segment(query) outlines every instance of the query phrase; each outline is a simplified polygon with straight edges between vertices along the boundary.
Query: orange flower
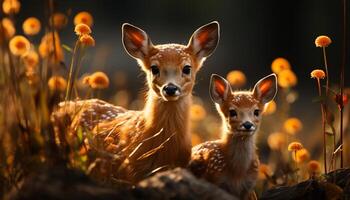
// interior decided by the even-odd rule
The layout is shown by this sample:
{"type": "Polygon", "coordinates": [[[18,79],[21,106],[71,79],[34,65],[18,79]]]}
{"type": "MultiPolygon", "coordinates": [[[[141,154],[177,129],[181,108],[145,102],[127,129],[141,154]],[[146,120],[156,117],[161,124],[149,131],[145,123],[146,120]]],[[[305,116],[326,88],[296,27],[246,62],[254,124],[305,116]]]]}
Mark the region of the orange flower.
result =
{"type": "Polygon", "coordinates": [[[320,36],[319,36],[315,39],[315,43],[316,47],[327,47],[332,43],[331,39],[328,36],[322,35],[320,36]]]}
{"type": "Polygon", "coordinates": [[[195,121],[199,121],[203,119],[204,119],[205,115],[206,117],[206,112],[204,108],[202,108],[204,107],[198,104],[193,104],[190,109],[190,113],[191,119],[195,121]]]}
{"type": "Polygon", "coordinates": [[[279,86],[283,88],[287,88],[295,86],[297,83],[297,78],[293,71],[289,70],[282,70],[278,75],[278,82],[279,86]]]}
{"type": "Polygon", "coordinates": [[[281,150],[282,148],[286,143],[286,138],[284,134],[279,132],[274,132],[276,133],[273,133],[268,136],[268,140],[267,141],[270,148],[270,149],[275,150],[281,150]]]}
{"type": "Polygon", "coordinates": [[[201,143],[201,139],[199,135],[195,133],[192,133],[191,136],[191,140],[192,146],[195,146],[201,143]]]}
{"type": "Polygon", "coordinates": [[[288,151],[299,151],[299,150],[303,149],[303,147],[301,143],[297,142],[293,142],[289,144],[288,147],[288,151]]]}
{"type": "Polygon", "coordinates": [[[89,77],[88,81],[91,88],[96,89],[100,89],[107,88],[109,85],[109,80],[106,74],[102,72],[96,72],[89,76],[89,77]]]}
{"type": "Polygon", "coordinates": [[[300,163],[304,162],[310,158],[310,155],[307,149],[304,148],[302,149],[298,151],[297,151],[295,155],[293,155],[293,159],[298,163],[300,163]]]}
{"type": "Polygon", "coordinates": [[[311,78],[324,79],[325,77],[326,76],[324,71],[320,69],[315,69],[317,70],[313,70],[311,73],[311,78]]]}
{"type": "Polygon", "coordinates": [[[81,23],[83,24],[79,24],[75,26],[75,30],[74,30],[77,35],[79,36],[89,34],[91,33],[91,31],[90,27],[85,24],[81,23]]]}
{"type": "Polygon", "coordinates": [[[128,106],[130,102],[130,95],[128,91],[126,90],[120,90],[114,95],[113,100],[115,104],[116,105],[124,107],[128,107],[128,106]]]}
{"type": "Polygon", "coordinates": [[[281,57],[277,58],[272,62],[271,67],[272,71],[277,74],[278,74],[284,70],[290,70],[291,67],[289,61],[284,58],[281,57]]]}
{"type": "Polygon", "coordinates": [[[261,163],[259,166],[259,170],[258,179],[263,180],[264,180],[267,178],[265,177],[271,175],[271,170],[269,166],[265,164],[261,163]]]}
{"type": "Polygon", "coordinates": [[[39,60],[39,58],[38,54],[34,51],[29,51],[23,55],[21,56],[23,57],[21,57],[26,67],[34,67],[38,64],[39,60]]]}
{"type": "Polygon", "coordinates": [[[269,102],[264,108],[263,114],[265,115],[269,115],[274,113],[276,110],[277,105],[275,101],[273,100],[269,102]]]}
{"type": "Polygon", "coordinates": [[[297,118],[291,118],[287,119],[284,123],[284,128],[288,134],[294,135],[299,132],[300,132],[303,126],[301,121],[297,118]]]}
{"type": "Polygon", "coordinates": [[[19,1],[17,0],[4,0],[2,5],[3,11],[6,14],[15,14],[19,12],[21,5],[19,1]]]}
{"type": "Polygon", "coordinates": [[[229,83],[233,86],[238,88],[239,87],[243,86],[246,82],[246,77],[244,73],[238,70],[232,70],[234,71],[230,71],[227,75],[227,79],[229,83]]]}
{"type": "Polygon", "coordinates": [[[49,22],[52,27],[52,21],[53,23],[55,28],[59,30],[63,28],[67,25],[68,21],[68,20],[65,14],[58,12],[56,13],[54,13],[49,22]]]}
{"type": "Polygon", "coordinates": [[[11,53],[17,56],[20,56],[26,53],[30,48],[30,42],[23,36],[17,35],[12,38],[9,43],[9,46],[11,53]]]}
{"type": "Polygon", "coordinates": [[[23,30],[26,35],[35,35],[39,33],[41,28],[41,24],[39,20],[37,18],[33,17],[28,17],[30,18],[27,18],[24,22],[22,26],[23,30]]]}
{"type": "Polygon", "coordinates": [[[39,46],[39,53],[42,58],[48,58],[50,54],[54,56],[50,57],[50,58],[54,59],[53,58],[57,59],[57,61],[61,61],[64,60],[64,56],[62,46],[61,48],[60,38],[57,32],[56,31],[53,35],[52,32],[46,33],[43,37],[39,46]],[[53,54],[56,53],[56,55],[53,54]]]}
{"type": "Polygon", "coordinates": [[[59,76],[53,76],[49,79],[48,83],[49,89],[55,91],[61,91],[61,92],[65,91],[67,86],[67,82],[63,77],[59,76]]]}
{"type": "Polygon", "coordinates": [[[92,27],[93,23],[93,18],[91,14],[87,12],[84,11],[79,13],[74,17],[74,24],[77,25],[83,23],[89,26],[90,27],[92,27]]]}
{"type": "Polygon", "coordinates": [[[87,46],[95,46],[95,41],[93,37],[89,35],[82,35],[79,40],[81,43],[87,46]]]}
{"type": "Polygon", "coordinates": [[[8,39],[14,36],[14,35],[16,31],[15,27],[14,26],[14,25],[11,20],[7,18],[3,18],[1,22],[2,22],[2,24],[4,32],[5,37],[8,39]]]}
{"type": "Polygon", "coordinates": [[[319,162],[315,160],[312,160],[308,162],[308,165],[307,163],[309,173],[312,174],[319,173],[321,169],[320,164],[319,162]]]}

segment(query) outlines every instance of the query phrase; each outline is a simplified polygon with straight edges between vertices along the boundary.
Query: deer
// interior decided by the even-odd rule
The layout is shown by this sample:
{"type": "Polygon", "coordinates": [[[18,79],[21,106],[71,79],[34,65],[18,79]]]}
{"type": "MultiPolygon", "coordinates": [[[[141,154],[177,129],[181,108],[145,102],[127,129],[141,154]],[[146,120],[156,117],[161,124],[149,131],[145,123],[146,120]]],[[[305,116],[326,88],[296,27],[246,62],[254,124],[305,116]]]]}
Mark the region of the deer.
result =
{"type": "Polygon", "coordinates": [[[99,99],[95,99],[61,102],[58,109],[54,114],[53,120],[57,123],[62,121],[63,116],[67,116],[69,124],[68,128],[72,134],[80,128],[85,132],[91,132],[93,136],[88,142],[89,148],[109,153],[123,159],[124,161],[113,166],[109,165],[101,167],[106,171],[101,175],[118,171],[119,177],[124,174],[123,180],[135,183],[141,180],[155,170],[179,167],[186,167],[190,159],[191,151],[189,112],[192,101],[192,93],[197,73],[201,68],[204,62],[215,50],[219,41],[220,30],[218,21],[213,21],[197,29],[191,36],[187,45],[171,43],[167,44],[154,45],[145,31],[133,25],[126,23],[122,25],[122,41],[124,48],[129,55],[136,60],[145,74],[147,89],[144,108],[138,111],[115,106],[99,99]]]}
{"type": "Polygon", "coordinates": [[[218,186],[241,199],[256,199],[254,189],[258,174],[259,160],[256,151],[255,138],[258,131],[262,116],[262,112],[266,104],[275,98],[277,91],[277,78],[275,74],[268,75],[257,82],[252,90],[244,91],[232,91],[230,84],[220,75],[212,74],[210,84],[210,95],[222,120],[221,138],[217,140],[204,142],[192,148],[192,154],[188,167],[193,174],[199,178],[202,178],[218,186]]]}

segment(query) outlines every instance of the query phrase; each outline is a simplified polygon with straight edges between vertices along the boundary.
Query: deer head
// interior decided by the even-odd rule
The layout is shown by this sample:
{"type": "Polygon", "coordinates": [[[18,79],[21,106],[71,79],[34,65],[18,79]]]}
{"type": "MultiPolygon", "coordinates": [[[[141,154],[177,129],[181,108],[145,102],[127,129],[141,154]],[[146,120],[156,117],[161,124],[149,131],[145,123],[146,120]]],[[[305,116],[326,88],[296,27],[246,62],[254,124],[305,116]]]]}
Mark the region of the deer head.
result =
{"type": "Polygon", "coordinates": [[[202,65],[204,60],[214,52],[219,40],[219,23],[214,21],[197,29],[191,37],[187,45],[173,44],[168,44],[154,45],[146,32],[137,27],[130,24],[123,24],[122,29],[122,38],[124,47],[128,54],[137,60],[142,69],[147,74],[147,82],[151,92],[164,101],[175,101],[187,95],[191,94],[195,81],[196,74],[202,65]]]}
{"type": "Polygon", "coordinates": [[[265,104],[272,100],[275,96],[277,92],[277,78],[275,74],[269,75],[259,80],[255,85],[253,90],[249,91],[232,91],[232,90],[228,82],[223,77],[214,74],[211,78],[210,89],[210,94],[212,99],[216,104],[217,109],[224,121],[226,130],[228,132],[238,136],[246,136],[253,135],[259,127],[261,119],[261,114],[264,108],[265,104]]]}

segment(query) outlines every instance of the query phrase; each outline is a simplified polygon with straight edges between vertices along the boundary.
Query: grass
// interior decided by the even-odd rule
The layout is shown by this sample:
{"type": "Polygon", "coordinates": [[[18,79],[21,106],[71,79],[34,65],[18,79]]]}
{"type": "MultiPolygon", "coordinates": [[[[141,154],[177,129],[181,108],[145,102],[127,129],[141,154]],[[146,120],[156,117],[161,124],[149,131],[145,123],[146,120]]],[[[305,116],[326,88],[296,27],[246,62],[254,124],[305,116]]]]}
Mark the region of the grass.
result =
{"type": "MultiPolygon", "coordinates": [[[[51,22],[41,19],[41,31],[36,35],[25,35],[31,47],[23,53],[16,55],[10,50],[9,45],[14,36],[11,31],[16,26],[0,23],[0,88],[1,92],[0,103],[0,197],[14,188],[19,190],[21,181],[39,166],[54,166],[59,165],[69,168],[77,169],[94,178],[103,182],[101,177],[112,176],[112,182],[104,183],[116,185],[125,184],[122,178],[118,176],[127,166],[128,160],[149,138],[139,142],[137,146],[126,145],[121,148],[120,152],[131,151],[127,157],[101,150],[101,144],[91,143],[92,137],[91,133],[86,133],[81,129],[71,134],[67,125],[71,119],[67,118],[55,129],[52,119],[52,112],[57,108],[57,104],[63,101],[68,105],[69,100],[81,99],[82,93],[88,98],[91,93],[98,92],[107,87],[110,82],[103,82],[91,87],[91,81],[98,80],[102,76],[92,75],[86,81],[87,87],[82,82],[79,71],[81,61],[85,56],[89,56],[89,44],[82,43],[81,36],[77,36],[75,46],[73,50],[61,40],[58,31],[65,26],[54,21],[55,10],[52,0],[48,3],[48,18],[51,22]],[[105,171],[103,175],[94,173],[95,169],[104,167],[105,160],[111,160],[118,167],[105,171]],[[27,60],[24,55],[29,51],[33,52],[39,56],[37,60],[33,59],[34,64],[26,64],[27,60]],[[41,43],[30,42],[32,37],[42,37],[41,43]],[[50,78],[58,76],[64,79],[55,79],[52,84],[48,84],[50,78]],[[71,59],[70,64],[64,63],[63,55],[71,59]],[[94,155],[89,155],[89,148],[96,151],[94,155]],[[64,68],[69,65],[69,69],[64,68]]],[[[321,137],[318,131],[322,130],[321,126],[313,133],[303,132],[302,126],[308,126],[301,124],[285,123],[290,118],[298,118],[298,116],[291,116],[290,111],[297,99],[295,87],[297,83],[297,77],[293,72],[289,62],[285,59],[279,60],[272,68],[279,78],[279,94],[276,100],[277,109],[265,114],[263,124],[261,128],[261,136],[258,142],[259,148],[269,150],[262,158],[264,169],[260,169],[259,181],[257,185],[257,191],[262,191],[281,185],[292,185],[304,180],[317,177],[322,179],[321,170],[323,166],[326,174],[330,169],[334,170],[344,167],[349,167],[343,155],[349,140],[349,134],[342,130],[349,130],[348,124],[343,123],[344,115],[349,116],[345,111],[348,106],[343,98],[349,98],[349,89],[344,87],[344,70],[345,60],[341,66],[340,85],[330,86],[328,78],[328,64],[326,60],[325,46],[323,52],[327,74],[326,87],[322,87],[322,81],[318,79],[320,98],[316,101],[321,103],[322,117],[324,126],[321,137]],[[309,141],[302,141],[308,153],[305,157],[299,159],[296,151],[294,157],[288,153],[288,144],[292,141],[300,141],[303,134],[314,134],[320,137],[308,137],[321,141],[324,136],[324,145],[313,144],[309,141]],[[340,127],[335,126],[327,118],[326,114],[341,113],[335,119],[340,127]],[[341,95],[341,101],[334,101],[333,92],[327,92],[331,89],[337,91],[335,95],[341,95]],[[271,139],[274,143],[268,143],[268,137],[273,132],[279,132],[276,137],[271,139]],[[327,94],[324,98],[320,91],[325,89],[327,94]],[[329,128],[332,133],[327,134],[329,128]],[[320,147],[325,149],[320,152],[320,147]]],[[[192,133],[192,141],[193,145],[197,144],[206,140],[217,138],[217,130],[221,127],[216,113],[211,113],[205,109],[206,102],[196,96],[191,112],[192,133]]],[[[169,136],[158,147],[138,157],[139,160],[148,158],[158,151],[162,151],[163,147],[173,136],[169,136]]],[[[230,76],[231,84],[245,85],[238,80],[247,80],[243,73],[234,72],[230,76]]],[[[10,12],[5,17],[15,24],[16,13],[10,12]]],[[[168,167],[164,166],[151,170],[146,176],[151,175],[168,167]]],[[[127,101],[128,108],[143,100],[138,98],[133,102],[127,101]]],[[[123,95],[119,95],[115,102],[124,102],[123,95]]],[[[162,135],[161,131],[151,137],[162,135]]],[[[26,48],[18,44],[17,48],[26,48]]],[[[129,94],[133,91],[125,91],[129,94]]]]}

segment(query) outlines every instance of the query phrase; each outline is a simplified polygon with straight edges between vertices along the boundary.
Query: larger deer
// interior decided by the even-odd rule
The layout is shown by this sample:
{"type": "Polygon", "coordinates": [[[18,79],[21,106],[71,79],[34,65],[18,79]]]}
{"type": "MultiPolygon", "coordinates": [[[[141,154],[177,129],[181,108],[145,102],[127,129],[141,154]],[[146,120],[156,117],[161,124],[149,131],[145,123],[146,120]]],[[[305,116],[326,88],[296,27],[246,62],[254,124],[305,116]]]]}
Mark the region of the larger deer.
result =
{"type": "Polygon", "coordinates": [[[187,45],[171,44],[153,45],[148,35],[141,29],[129,24],[122,24],[122,40],[125,49],[130,56],[136,59],[142,70],[146,73],[148,89],[144,110],[138,111],[127,110],[96,99],[68,102],[62,102],[59,109],[54,115],[55,122],[60,121],[61,116],[69,114],[71,122],[69,129],[74,132],[80,127],[86,132],[92,131],[94,135],[90,146],[96,149],[101,149],[124,158],[122,166],[126,171],[122,172],[128,175],[123,178],[135,183],[157,168],[168,167],[186,166],[190,158],[191,152],[191,147],[189,127],[189,109],[191,105],[192,93],[195,82],[196,75],[206,58],[212,54],[219,42],[219,24],[215,21],[201,27],[194,32],[187,45]]]}

